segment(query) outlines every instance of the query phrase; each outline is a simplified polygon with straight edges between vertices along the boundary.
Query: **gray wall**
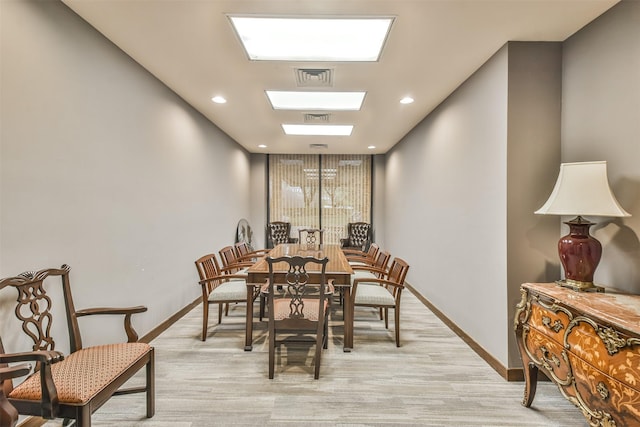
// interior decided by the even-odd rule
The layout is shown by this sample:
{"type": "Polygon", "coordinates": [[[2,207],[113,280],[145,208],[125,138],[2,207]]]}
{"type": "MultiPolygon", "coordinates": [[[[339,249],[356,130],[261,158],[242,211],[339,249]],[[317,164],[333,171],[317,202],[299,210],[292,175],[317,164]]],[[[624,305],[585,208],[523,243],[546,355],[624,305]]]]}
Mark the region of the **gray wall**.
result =
{"type": "Polygon", "coordinates": [[[562,130],[562,162],[606,160],[610,185],[620,204],[633,216],[629,218],[589,218],[598,224],[592,228],[592,233],[603,244],[603,257],[595,275],[595,281],[606,287],[614,287],[638,294],[640,290],[640,246],[638,235],[640,228],[640,2],[624,0],[564,43],[562,130]]]}
{"type": "MultiPolygon", "coordinates": [[[[391,253],[406,259],[411,266],[407,280],[423,295],[486,351],[506,367],[520,362],[511,342],[512,329],[511,322],[520,283],[527,280],[546,279],[548,251],[538,248],[540,233],[557,236],[557,224],[536,218],[533,212],[548,194],[555,178],[536,179],[557,167],[559,156],[560,45],[552,43],[510,43],[499,51],[407,136],[389,153],[386,168],[386,232],[383,239],[391,253]]],[[[551,240],[548,247],[555,248],[555,243],[551,240]]]]}
{"type": "MultiPolygon", "coordinates": [[[[70,264],[77,308],[101,305],[111,306],[148,305],[149,311],[133,319],[142,335],[198,297],[200,291],[193,262],[198,257],[233,242],[237,220],[249,216],[249,156],[243,149],[61,3],[50,1],[0,1],[2,34],[0,176],[0,278],[25,271],[70,264]]],[[[85,338],[86,344],[111,337],[101,321],[85,338]]],[[[5,319],[0,319],[0,334],[8,345],[5,319]]],[[[16,297],[2,293],[0,305],[16,297]]],[[[3,309],[3,316],[13,314],[3,309]]],[[[193,330],[194,340],[200,332],[193,330]]]]}

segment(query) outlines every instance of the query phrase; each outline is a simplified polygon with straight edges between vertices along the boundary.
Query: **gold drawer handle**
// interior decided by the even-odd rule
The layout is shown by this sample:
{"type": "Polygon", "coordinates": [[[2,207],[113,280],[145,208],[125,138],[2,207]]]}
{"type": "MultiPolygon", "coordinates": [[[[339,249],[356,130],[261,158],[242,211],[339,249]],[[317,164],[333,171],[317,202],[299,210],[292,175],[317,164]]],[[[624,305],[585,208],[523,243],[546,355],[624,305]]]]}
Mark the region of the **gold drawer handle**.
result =
{"type": "Polygon", "coordinates": [[[600,381],[597,385],[596,388],[602,399],[603,400],[607,400],[609,396],[609,391],[604,382],[600,381]]]}
{"type": "Polygon", "coordinates": [[[560,367],[560,361],[558,357],[550,353],[548,349],[546,347],[542,346],[540,348],[542,354],[542,358],[549,364],[553,363],[556,367],[560,367]]]}
{"type": "Polygon", "coordinates": [[[564,327],[559,319],[555,319],[557,320],[551,324],[551,318],[547,316],[543,316],[542,318],[542,322],[544,326],[553,331],[556,333],[560,332],[564,327]]]}

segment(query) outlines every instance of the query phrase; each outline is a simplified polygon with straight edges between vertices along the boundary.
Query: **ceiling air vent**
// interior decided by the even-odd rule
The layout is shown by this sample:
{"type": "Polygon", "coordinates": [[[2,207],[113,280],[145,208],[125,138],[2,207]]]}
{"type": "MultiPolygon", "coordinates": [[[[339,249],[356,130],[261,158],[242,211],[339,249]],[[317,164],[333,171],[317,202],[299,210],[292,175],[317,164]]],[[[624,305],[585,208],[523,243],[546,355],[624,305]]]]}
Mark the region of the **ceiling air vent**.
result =
{"type": "Polygon", "coordinates": [[[330,120],[330,114],[328,113],[305,113],[304,116],[304,122],[307,123],[328,123],[330,120]]]}
{"type": "Polygon", "coordinates": [[[328,149],[328,144],[314,143],[316,144],[311,144],[308,146],[312,149],[320,150],[327,149],[328,149]]]}
{"type": "Polygon", "coordinates": [[[311,69],[295,68],[297,86],[302,87],[325,87],[333,85],[333,69],[311,69]]]}

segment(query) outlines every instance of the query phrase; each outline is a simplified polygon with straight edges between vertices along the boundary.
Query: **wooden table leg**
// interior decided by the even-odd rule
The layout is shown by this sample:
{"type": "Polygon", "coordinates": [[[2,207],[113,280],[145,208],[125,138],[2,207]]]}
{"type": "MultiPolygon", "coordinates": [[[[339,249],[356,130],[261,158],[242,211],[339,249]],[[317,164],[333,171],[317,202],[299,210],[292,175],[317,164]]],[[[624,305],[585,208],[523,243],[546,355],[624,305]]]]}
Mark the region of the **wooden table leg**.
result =
{"type": "Polygon", "coordinates": [[[344,300],[343,304],[344,320],[344,341],[343,352],[350,352],[353,347],[353,307],[351,299],[350,291],[350,287],[346,286],[344,289],[344,300]]]}
{"type": "Polygon", "coordinates": [[[252,283],[246,283],[247,293],[246,313],[245,340],[245,344],[244,351],[252,351],[252,342],[253,320],[253,306],[254,284],[252,283]]]}

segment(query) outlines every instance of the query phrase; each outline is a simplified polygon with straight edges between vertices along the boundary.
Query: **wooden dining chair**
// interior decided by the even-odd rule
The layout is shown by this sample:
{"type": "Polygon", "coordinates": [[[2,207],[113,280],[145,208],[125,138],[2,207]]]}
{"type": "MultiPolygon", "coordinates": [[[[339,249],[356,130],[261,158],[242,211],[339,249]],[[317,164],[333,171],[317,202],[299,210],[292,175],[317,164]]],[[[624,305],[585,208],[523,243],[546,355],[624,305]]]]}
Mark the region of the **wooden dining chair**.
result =
{"type": "Polygon", "coordinates": [[[314,373],[314,378],[319,379],[322,348],[327,348],[328,342],[328,317],[330,297],[333,293],[333,285],[327,282],[325,272],[328,258],[317,259],[313,257],[285,256],[276,258],[267,257],[269,272],[268,287],[269,373],[269,378],[273,380],[275,367],[275,348],[283,343],[292,341],[315,342],[314,373]],[[308,271],[311,265],[320,266],[319,283],[310,283],[308,271]],[[286,263],[286,272],[280,281],[274,272],[274,265],[279,263],[286,263]],[[277,285],[282,285],[283,292],[276,291],[277,285]]]}
{"type": "Polygon", "coordinates": [[[324,229],[312,228],[303,228],[298,230],[298,234],[299,236],[298,240],[299,244],[309,246],[322,245],[323,241],[324,229]]]}
{"type": "Polygon", "coordinates": [[[234,245],[236,252],[236,260],[239,262],[254,262],[258,259],[268,254],[270,250],[268,249],[261,249],[255,250],[249,246],[247,242],[242,241],[237,243],[234,245]]]}
{"type": "Polygon", "coordinates": [[[349,263],[353,265],[358,264],[373,265],[377,254],[380,249],[379,245],[375,243],[371,243],[367,251],[343,249],[342,250],[349,263]]]}
{"type": "MultiPolygon", "coordinates": [[[[388,264],[391,257],[389,251],[379,250],[376,255],[373,264],[354,264],[350,266],[354,272],[352,276],[352,284],[355,279],[370,278],[384,278],[388,273],[388,264]]],[[[366,282],[362,282],[363,286],[366,282]]]]}
{"type": "Polygon", "coordinates": [[[238,258],[237,252],[235,246],[228,245],[219,250],[219,255],[222,262],[222,266],[220,269],[221,273],[228,274],[244,273],[244,272],[255,263],[251,260],[242,260],[238,258]]]}
{"type": "MultiPolygon", "coordinates": [[[[388,263],[391,257],[390,253],[388,251],[378,250],[373,264],[363,263],[351,264],[351,267],[354,272],[351,277],[351,282],[353,288],[353,282],[357,279],[376,278],[384,278],[388,273],[388,263]]],[[[371,283],[360,281],[360,287],[367,286],[380,286],[376,283],[371,283]]],[[[384,314],[383,307],[379,309],[380,320],[384,320],[384,314]]]]}
{"type": "Polygon", "coordinates": [[[196,260],[195,263],[200,279],[199,283],[202,291],[202,297],[203,319],[201,340],[206,341],[207,335],[209,311],[209,306],[218,304],[218,324],[221,324],[223,311],[228,315],[229,303],[243,303],[247,302],[247,295],[246,274],[227,274],[222,272],[215,254],[207,254],[196,260]]]}
{"type": "Polygon", "coordinates": [[[394,309],[395,327],[395,336],[396,346],[400,347],[400,308],[401,296],[409,266],[404,260],[396,257],[392,262],[387,272],[381,277],[376,277],[356,278],[353,283],[352,312],[353,314],[355,306],[362,306],[378,308],[383,310],[384,314],[385,328],[389,328],[388,315],[389,308],[394,309]]]}
{"type": "Polygon", "coordinates": [[[57,269],[45,269],[35,272],[28,272],[0,280],[0,290],[14,288],[17,292],[17,304],[14,311],[24,332],[33,343],[32,351],[7,353],[0,339],[0,369],[4,374],[0,386],[6,399],[21,415],[42,417],[48,419],[63,418],[63,425],[69,425],[69,420],[75,420],[75,427],[87,427],[91,425],[91,415],[113,396],[141,392],[146,393],[146,418],[153,417],[155,408],[154,348],[146,343],[138,342],[138,336],[131,323],[132,314],[146,312],[146,307],[140,306],[125,308],[97,308],[76,310],[73,302],[69,276],[70,266],[64,265],[57,269]],[[83,347],[78,318],[95,315],[122,315],[128,342],[83,347]],[[34,373],[16,386],[4,371],[8,365],[17,362],[35,362],[34,373]],[[59,340],[51,334],[59,328],[52,326],[65,321],[68,330],[69,354],[64,355],[55,348],[59,340]],[[143,386],[123,387],[131,378],[144,369],[146,381],[143,386]]]}

